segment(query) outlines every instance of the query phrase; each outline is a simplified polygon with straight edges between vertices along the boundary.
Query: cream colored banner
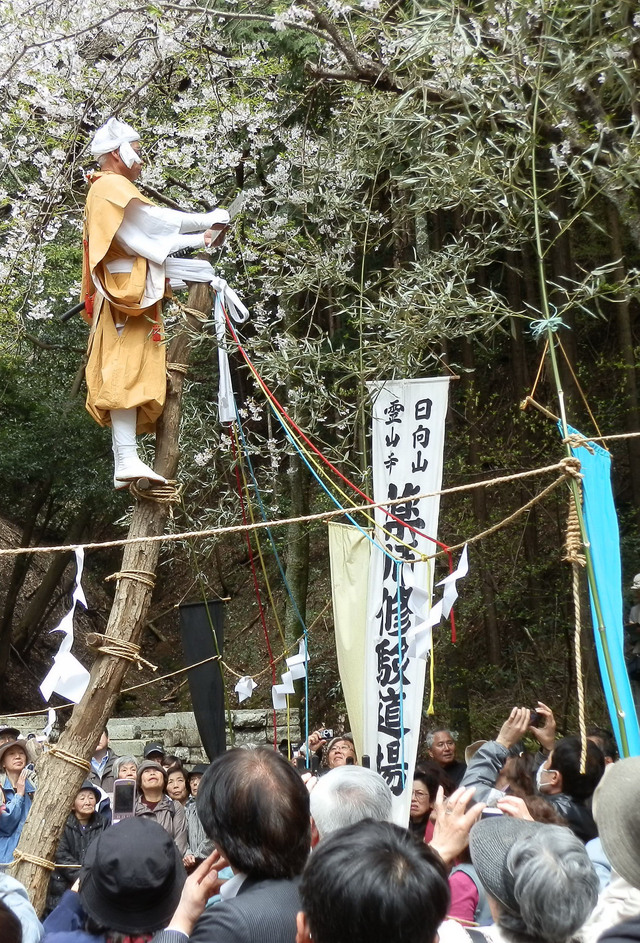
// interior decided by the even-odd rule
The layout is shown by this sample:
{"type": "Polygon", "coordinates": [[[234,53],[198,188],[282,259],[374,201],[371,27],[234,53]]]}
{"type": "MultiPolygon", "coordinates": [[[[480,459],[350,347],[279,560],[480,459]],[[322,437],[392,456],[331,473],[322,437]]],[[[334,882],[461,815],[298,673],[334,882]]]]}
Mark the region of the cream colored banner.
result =
{"type": "Polygon", "coordinates": [[[364,703],[366,626],[369,564],[371,543],[356,526],[337,523],[328,523],[333,608],[338,666],[349,719],[349,727],[353,735],[359,762],[363,752],[364,728],[364,703]]]}

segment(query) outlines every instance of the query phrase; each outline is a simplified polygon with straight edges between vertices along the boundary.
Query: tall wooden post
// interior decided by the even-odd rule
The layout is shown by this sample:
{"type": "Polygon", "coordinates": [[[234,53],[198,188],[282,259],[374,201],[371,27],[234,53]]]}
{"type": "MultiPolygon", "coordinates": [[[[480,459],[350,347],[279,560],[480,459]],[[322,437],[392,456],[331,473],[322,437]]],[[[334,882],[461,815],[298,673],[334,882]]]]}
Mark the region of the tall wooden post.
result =
{"type": "MultiPolygon", "coordinates": [[[[87,775],[85,770],[57,753],[47,753],[38,762],[38,787],[17,850],[31,857],[52,860],[75,795],[87,775]]],[[[129,662],[111,655],[98,654],[92,669],[89,686],[82,700],[74,709],[70,720],[57,745],[58,749],[78,758],[90,760],[102,730],[110,717],[121,688],[129,662]]],[[[151,600],[152,587],[140,581],[126,577],[119,579],[105,635],[138,645],[151,600]]],[[[170,370],[166,404],[157,429],[155,469],[170,480],[176,477],[179,452],[178,440],[181,402],[184,376],[182,372],[170,370]]],[[[135,507],[129,531],[129,538],[158,536],[163,533],[169,509],[167,504],[140,499],[135,507]]],[[[13,864],[10,872],[27,887],[35,910],[41,914],[45,903],[50,871],[34,861],[22,859],[13,864]]],[[[141,571],[155,574],[161,542],[141,543],[125,545],[121,568],[122,572],[141,571]]],[[[187,364],[190,350],[189,336],[186,331],[179,334],[168,347],[168,363],[187,364]]],[[[189,307],[209,314],[211,309],[209,285],[192,285],[189,296],[189,307]]],[[[193,317],[192,328],[199,329],[198,321],[193,317]]]]}

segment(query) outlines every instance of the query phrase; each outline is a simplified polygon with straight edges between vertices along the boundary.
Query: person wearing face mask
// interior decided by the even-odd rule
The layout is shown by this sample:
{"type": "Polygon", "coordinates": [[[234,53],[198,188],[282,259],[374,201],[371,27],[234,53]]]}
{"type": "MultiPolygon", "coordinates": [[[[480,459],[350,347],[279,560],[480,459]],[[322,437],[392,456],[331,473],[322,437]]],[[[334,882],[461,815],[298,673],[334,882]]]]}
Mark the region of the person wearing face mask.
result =
{"type": "Polygon", "coordinates": [[[602,751],[591,741],[587,740],[587,747],[584,773],[580,771],[582,747],[579,737],[566,737],[556,742],[550,755],[537,770],[536,783],[538,791],[567,821],[569,826],[576,836],[586,843],[597,836],[597,828],[590,809],[590,800],[604,772],[605,760],[602,751]]]}

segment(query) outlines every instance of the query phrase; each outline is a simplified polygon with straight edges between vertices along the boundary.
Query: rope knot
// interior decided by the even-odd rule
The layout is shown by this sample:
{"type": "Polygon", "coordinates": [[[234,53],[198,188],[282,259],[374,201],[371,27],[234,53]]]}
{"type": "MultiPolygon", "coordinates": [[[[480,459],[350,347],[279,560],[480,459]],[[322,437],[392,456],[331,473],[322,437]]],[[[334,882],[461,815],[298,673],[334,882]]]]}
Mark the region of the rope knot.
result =
{"type": "Polygon", "coordinates": [[[144,489],[139,489],[133,481],[128,488],[130,492],[136,499],[144,499],[161,504],[174,504],[180,501],[182,486],[175,481],[168,480],[165,484],[158,482],[151,483],[151,487],[144,489]]]}
{"type": "Polygon", "coordinates": [[[595,454],[595,450],[591,443],[582,434],[574,433],[563,439],[563,444],[568,444],[570,448],[575,449],[581,447],[585,447],[590,454],[595,454]]]}
{"type": "Polygon", "coordinates": [[[575,501],[570,497],[565,540],[565,554],[563,558],[564,561],[581,566],[585,566],[586,560],[583,550],[583,544],[575,501]]]}
{"type": "MultiPolygon", "coordinates": [[[[87,637],[87,643],[90,648],[102,654],[120,658],[136,664],[139,670],[142,670],[143,666],[149,667],[152,671],[156,671],[158,667],[140,656],[140,646],[127,641],[98,633],[90,633],[87,637]]],[[[114,574],[114,576],[122,576],[122,574],[114,574]]]]}
{"type": "Polygon", "coordinates": [[[581,465],[580,460],[575,457],[566,457],[560,461],[560,467],[563,473],[568,478],[574,478],[577,482],[581,482],[584,476],[580,473],[581,465]]]}

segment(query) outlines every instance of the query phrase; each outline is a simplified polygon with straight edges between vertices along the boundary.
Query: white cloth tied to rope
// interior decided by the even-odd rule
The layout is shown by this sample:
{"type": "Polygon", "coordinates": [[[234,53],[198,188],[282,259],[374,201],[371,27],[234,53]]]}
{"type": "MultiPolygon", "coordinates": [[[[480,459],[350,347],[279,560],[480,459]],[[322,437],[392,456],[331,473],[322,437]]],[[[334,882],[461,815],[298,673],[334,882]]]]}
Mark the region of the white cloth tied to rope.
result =
{"type": "Polygon", "coordinates": [[[244,323],[249,316],[249,311],[235,292],[224,279],[216,275],[210,263],[205,260],[173,258],[166,259],[166,275],[170,280],[172,288],[178,289],[186,287],[186,282],[204,282],[210,284],[215,293],[213,317],[218,348],[219,382],[218,404],[219,420],[223,422],[233,422],[236,418],[235,404],[226,345],[226,325],[225,310],[233,321],[238,324],[244,323]]]}
{"type": "Polygon", "coordinates": [[[70,651],[74,640],[74,629],[73,622],[75,610],[78,603],[86,609],[87,605],[81,582],[84,564],[84,549],[78,546],[75,550],[76,566],[76,576],[71,608],[52,632],[63,632],[64,636],[54,660],[53,666],[41,684],[40,689],[46,702],[50,699],[54,691],[62,697],[77,703],[82,699],[90,680],[90,674],[70,651]]]}

